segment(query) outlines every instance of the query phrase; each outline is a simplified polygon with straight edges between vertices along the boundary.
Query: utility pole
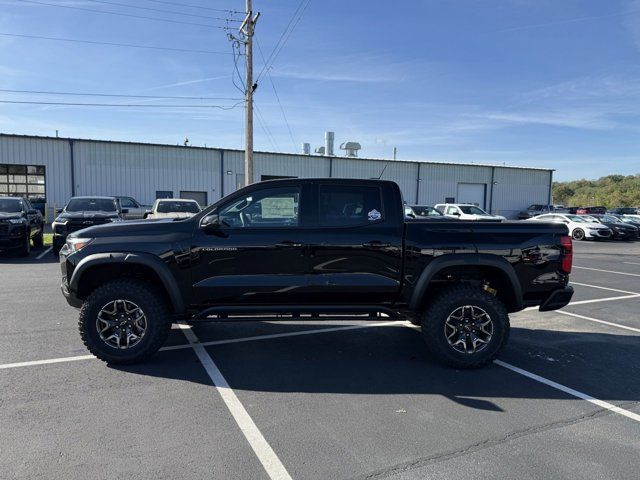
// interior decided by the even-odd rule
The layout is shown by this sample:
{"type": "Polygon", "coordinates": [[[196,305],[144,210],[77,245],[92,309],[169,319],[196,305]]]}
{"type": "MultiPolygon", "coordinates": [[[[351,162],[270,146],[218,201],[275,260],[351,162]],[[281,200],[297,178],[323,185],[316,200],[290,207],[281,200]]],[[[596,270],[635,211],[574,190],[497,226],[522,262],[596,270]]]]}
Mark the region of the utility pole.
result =
{"type": "Polygon", "coordinates": [[[252,0],[246,0],[246,16],[239,29],[240,33],[244,36],[246,68],[245,109],[245,185],[250,185],[253,181],[253,94],[258,85],[254,85],[253,76],[253,38],[255,25],[260,15],[258,12],[254,17],[252,10],[252,0]]]}

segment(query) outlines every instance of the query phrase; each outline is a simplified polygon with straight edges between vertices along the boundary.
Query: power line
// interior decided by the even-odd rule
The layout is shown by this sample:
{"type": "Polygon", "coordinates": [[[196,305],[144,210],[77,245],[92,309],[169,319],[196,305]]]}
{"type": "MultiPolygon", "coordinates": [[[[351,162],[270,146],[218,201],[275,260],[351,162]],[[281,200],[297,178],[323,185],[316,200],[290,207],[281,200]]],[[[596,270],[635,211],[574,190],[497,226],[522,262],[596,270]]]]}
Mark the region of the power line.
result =
{"type": "Polygon", "coordinates": [[[116,104],[94,103],[83,103],[61,102],[21,101],[0,100],[0,103],[7,104],[25,104],[42,105],[65,106],[99,107],[119,107],[164,108],[215,108],[223,110],[230,110],[236,108],[245,102],[241,101],[229,106],[215,105],[190,105],[186,104],[178,105],[139,104],[116,104]]]}
{"type": "Polygon", "coordinates": [[[304,14],[311,0],[301,0],[299,5],[279,39],[264,65],[256,80],[256,84],[258,82],[266,70],[272,65],[289,38],[295,28],[304,14]]]}
{"type": "Polygon", "coordinates": [[[194,8],[212,11],[224,12],[232,14],[243,13],[243,12],[234,10],[220,9],[214,8],[195,5],[185,4],[174,2],[159,0],[146,0],[146,1],[154,3],[171,5],[176,6],[183,7],[194,8]]]}
{"type": "Polygon", "coordinates": [[[17,0],[21,2],[53,7],[63,8],[102,14],[119,16],[163,22],[196,26],[221,29],[227,29],[227,27],[212,25],[181,21],[177,20],[164,19],[144,16],[124,13],[92,9],[67,5],[52,4],[35,0],[17,0]]]}
{"type": "Polygon", "coordinates": [[[32,90],[24,90],[0,89],[0,92],[7,93],[30,94],[56,95],[71,96],[109,97],[122,98],[134,98],[157,99],[172,99],[205,100],[244,100],[240,98],[226,97],[208,97],[186,96],[166,96],[144,95],[120,94],[95,93],[73,92],[42,91],[32,90]]]}
{"type": "Polygon", "coordinates": [[[180,48],[133,44],[95,41],[87,40],[62,38],[56,37],[50,37],[34,35],[7,33],[0,32],[0,36],[35,39],[54,41],[78,43],[122,47],[148,49],[182,52],[208,54],[231,55],[233,53],[216,51],[191,49],[184,49],[180,48]]]}
{"type": "Polygon", "coordinates": [[[256,109],[257,117],[266,136],[269,141],[276,152],[281,151],[275,139],[271,133],[257,104],[254,101],[254,105],[256,109]]]}
{"type": "Polygon", "coordinates": [[[229,22],[240,22],[240,20],[227,18],[217,17],[187,13],[179,12],[173,10],[169,10],[146,7],[139,6],[133,5],[129,5],[125,3],[114,2],[105,0],[85,0],[95,3],[117,6],[148,11],[172,14],[177,15],[199,18],[214,20],[219,20],[229,22]]]}
{"type": "MultiPolygon", "coordinates": [[[[269,70],[267,70],[267,75],[270,81],[271,85],[279,106],[291,139],[294,151],[296,150],[297,146],[289,123],[286,115],[285,111],[281,102],[271,75],[269,70]]],[[[256,41],[257,46],[260,54],[262,58],[263,62],[267,63],[266,62],[264,55],[259,42],[256,41]]]]}

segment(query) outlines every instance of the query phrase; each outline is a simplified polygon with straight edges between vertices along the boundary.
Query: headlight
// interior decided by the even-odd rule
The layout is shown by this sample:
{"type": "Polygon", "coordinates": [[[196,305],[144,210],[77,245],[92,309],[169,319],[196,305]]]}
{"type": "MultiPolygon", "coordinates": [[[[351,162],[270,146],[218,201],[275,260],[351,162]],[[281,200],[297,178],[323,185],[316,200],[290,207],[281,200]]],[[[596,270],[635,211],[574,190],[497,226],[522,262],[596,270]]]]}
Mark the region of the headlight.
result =
{"type": "Polygon", "coordinates": [[[94,240],[91,238],[70,237],[72,238],[67,238],[66,246],[67,246],[69,253],[74,253],[81,250],[92,242],[94,240]]]}
{"type": "Polygon", "coordinates": [[[15,219],[9,219],[9,222],[12,224],[26,224],[27,222],[25,218],[17,218],[15,219]]]}
{"type": "Polygon", "coordinates": [[[110,218],[108,219],[112,222],[122,222],[123,220],[122,218],[118,217],[112,217],[114,218],[110,218]]]}

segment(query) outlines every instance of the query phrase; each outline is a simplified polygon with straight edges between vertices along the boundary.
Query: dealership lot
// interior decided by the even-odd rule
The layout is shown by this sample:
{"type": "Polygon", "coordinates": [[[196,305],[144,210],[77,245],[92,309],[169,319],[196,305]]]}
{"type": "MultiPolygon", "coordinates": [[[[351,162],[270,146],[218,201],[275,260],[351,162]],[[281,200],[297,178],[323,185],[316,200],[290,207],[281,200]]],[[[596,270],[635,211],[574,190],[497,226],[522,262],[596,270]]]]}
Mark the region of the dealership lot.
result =
{"type": "Polygon", "coordinates": [[[405,322],[258,322],[175,326],[165,349],[144,365],[112,368],[88,356],[76,330],[77,311],[67,306],[59,291],[59,267],[51,254],[23,259],[0,256],[1,321],[0,340],[0,469],[7,478],[371,478],[415,479],[472,477],[481,471],[484,478],[636,478],[640,459],[640,242],[576,242],[573,279],[576,294],[572,303],[560,312],[523,311],[512,316],[511,342],[498,363],[479,371],[457,371],[438,366],[427,356],[420,332],[405,322]]]}

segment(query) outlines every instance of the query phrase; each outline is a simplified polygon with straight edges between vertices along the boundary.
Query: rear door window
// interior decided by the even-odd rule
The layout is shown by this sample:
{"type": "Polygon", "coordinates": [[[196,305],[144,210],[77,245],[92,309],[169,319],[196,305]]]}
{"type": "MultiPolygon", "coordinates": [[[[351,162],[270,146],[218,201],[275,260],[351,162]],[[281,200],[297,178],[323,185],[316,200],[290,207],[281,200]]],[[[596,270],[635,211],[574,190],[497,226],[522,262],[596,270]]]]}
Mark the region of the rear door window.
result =
{"type": "Polygon", "coordinates": [[[319,206],[318,213],[320,226],[362,226],[384,221],[384,212],[380,188],[375,186],[339,185],[319,185],[319,206]]]}

